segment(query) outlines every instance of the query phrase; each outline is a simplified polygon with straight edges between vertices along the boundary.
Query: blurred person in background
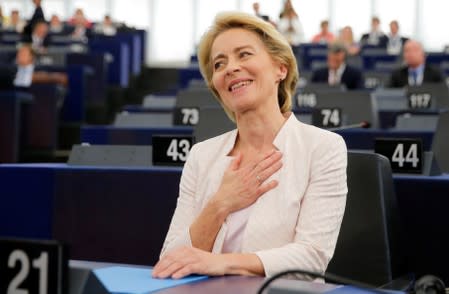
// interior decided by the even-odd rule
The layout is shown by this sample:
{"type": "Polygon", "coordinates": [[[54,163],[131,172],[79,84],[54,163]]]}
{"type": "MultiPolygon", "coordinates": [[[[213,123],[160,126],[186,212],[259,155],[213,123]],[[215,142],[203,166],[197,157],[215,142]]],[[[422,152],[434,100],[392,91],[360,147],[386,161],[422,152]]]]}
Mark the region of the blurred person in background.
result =
{"type": "Polygon", "coordinates": [[[381,31],[380,24],[380,20],[378,17],[374,16],[371,20],[371,28],[370,32],[363,34],[361,38],[360,42],[362,46],[366,45],[377,46],[382,48],[386,48],[388,40],[388,37],[381,31]]]}
{"type": "Polygon", "coordinates": [[[4,24],[6,20],[6,18],[3,13],[2,7],[0,5],[0,29],[2,29],[4,24]]]}
{"type": "Polygon", "coordinates": [[[103,21],[99,23],[97,23],[94,27],[94,32],[98,34],[104,34],[102,35],[112,36],[116,35],[117,31],[117,29],[110,16],[109,15],[105,15],[103,21]]]}
{"type": "Polygon", "coordinates": [[[296,46],[305,41],[303,27],[298,15],[292,5],[291,0],[286,0],[282,11],[280,17],[277,27],[280,33],[285,36],[289,43],[296,46]]]}
{"type": "Polygon", "coordinates": [[[438,83],[443,82],[442,73],[438,70],[425,63],[426,56],[422,44],[414,40],[409,40],[405,42],[403,52],[404,66],[401,67],[393,71],[390,78],[390,86],[393,87],[418,86],[424,83],[438,83]]]}
{"type": "Polygon", "coordinates": [[[43,54],[47,53],[47,49],[49,45],[50,41],[48,34],[49,30],[49,28],[48,24],[44,21],[40,21],[36,22],[32,32],[32,35],[30,37],[26,36],[24,36],[23,41],[25,43],[29,43],[33,49],[34,50],[35,50],[37,54],[43,54]]]}
{"type": "Polygon", "coordinates": [[[312,43],[319,43],[324,44],[331,43],[335,41],[335,35],[330,32],[329,31],[329,24],[328,20],[322,20],[320,24],[320,32],[313,37],[312,39],[312,43]]]}
{"type": "Polygon", "coordinates": [[[18,32],[16,33],[21,33],[23,32],[27,22],[20,18],[20,14],[18,10],[14,9],[15,10],[12,10],[9,18],[4,24],[3,29],[9,31],[18,32]]]}
{"type": "Polygon", "coordinates": [[[0,89],[4,90],[7,89],[14,89],[27,90],[33,83],[57,83],[63,86],[67,86],[68,81],[66,73],[58,72],[35,71],[35,65],[36,53],[28,43],[19,47],[17,51],[14,65],[0,65],[0,89]]]}
{"type": "Polygon", "coordinates": [[[353,31],[351,27],[350,26],[346,26],[341,29],[337,39],[337,42],[344,45],[347,51],[347,54],[351,56],[359,54],[360,50],[360,46],[359,45],[354,39],[353,31]]]}
{"type": "Polygon", "coordinates": [[[30,38],[36,23],[39,22],[45,21],[45,18],[43,10],[41,6],[41,0],[32,0],[35,6],[35,9],[31,18],[27,23],[27,24],[24,29],[23,33],[25,37],[30,38]]]}
{"type": "Polygon", "coordinates": [[[364,88],[363,77],[361,71],[354,67],[346,64],[347,51],[345,46],[340,43],[333,43],[329,45],[327,59],[327,67],[315,70],[312,75],[311,81],[315,83],[327,83],[332,86],[343,85],[350,90],[364,88]]]}
{"type": "Polygon", "coordinates": [[[68,23],[74,27],[74,29],[71,35],[72,39],[84,42],[87,42],[88,36],[88,32],[86,31],[92,27],[92,23],[86,18],[82,9],[78,8],[71,19],[69,19],[68,23]]]}
{"type": "Polygon", "coordinates": [[[399,25],[398,21],[394,20],[390,22],[390,31],[388,35],[387,52],[390,54],[394,55],[398,55],[401,53],[403,45],[409,39],[405,37],[404,37],[399,34],[399,25]]]}
{"type": "Polygon", "coordinates": [[[65,26],[60,19],[58,15],[54,14],[50,17],[49,30],[52,33],[62,33],[64,30],[65,26]]]}

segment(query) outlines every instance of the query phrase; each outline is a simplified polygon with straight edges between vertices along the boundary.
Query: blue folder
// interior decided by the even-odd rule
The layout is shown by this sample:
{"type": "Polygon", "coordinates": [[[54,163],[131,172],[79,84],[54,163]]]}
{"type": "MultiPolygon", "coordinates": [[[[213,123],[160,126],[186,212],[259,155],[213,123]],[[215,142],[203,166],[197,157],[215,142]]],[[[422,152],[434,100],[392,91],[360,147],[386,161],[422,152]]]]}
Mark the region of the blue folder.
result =
{"type": "Polygon", "coordinates": [[[129,267],[116,266],[112,267],[107,267],[94,270],[95,274],[109,292],[115,294],[142,294],[151,293],[151,292],[181,285],[207,279],[207,276],[191,276],[181,279],[158,279],[152,278],[152,270],[147,268],[139,268],[129,267]]]}

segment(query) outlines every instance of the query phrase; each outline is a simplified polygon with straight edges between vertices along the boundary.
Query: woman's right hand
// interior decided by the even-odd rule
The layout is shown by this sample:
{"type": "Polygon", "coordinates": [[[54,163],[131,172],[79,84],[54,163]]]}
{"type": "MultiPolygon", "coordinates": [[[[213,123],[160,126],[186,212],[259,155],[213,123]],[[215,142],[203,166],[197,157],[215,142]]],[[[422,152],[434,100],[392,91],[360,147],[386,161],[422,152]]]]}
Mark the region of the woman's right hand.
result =
{"type": "Polygon", "coordinates": [[[252,164],[245,166],[241,166],[242,158],[241,153],[238,153],[225,172],[220,186],[212,201],[218,202],[218,205],[225,208],[228,214],[249,206],[255,202],[258,198],[268,191],[274,188],[278,185],[278,181],[274,180],[266,182],[270,177],[282,167],[282,152],[273,150],[252,164]]]}

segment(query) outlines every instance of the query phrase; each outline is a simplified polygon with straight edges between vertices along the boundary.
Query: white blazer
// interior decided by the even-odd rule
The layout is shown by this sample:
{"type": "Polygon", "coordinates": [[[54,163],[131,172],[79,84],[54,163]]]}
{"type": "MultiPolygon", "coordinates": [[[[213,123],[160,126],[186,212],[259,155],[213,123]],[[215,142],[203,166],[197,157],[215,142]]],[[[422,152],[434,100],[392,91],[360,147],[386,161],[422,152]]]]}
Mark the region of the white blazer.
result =
{"type": "MultiPolygon", "coordinates": [[[[278,180],[279,185],[262,196],[253,204],[242,240],[242,253],[254,253],[260,258],[267,276],[289,269],[300,269],[324,273],[334,251],[345,207],[347,190],[346,177],[347,155],[346,146],[343,139],[337,134],[299,122],[292,113],[278,133],[273,143],[283,154],[283,167],[270,178],[278,180]]],[[[225,170],[233,159],[228,155],[234,146],[238,130],[234,130],[194,145],[185,164],[180,183],[180,192],[177,202],[177,206],[161,254],[181,246],[192,246],[189,233],[189,227],[218,189],[225,170]]],[[[212,252],[220,253],[226,236],[227,226],[226,220],[217,234],[212,252]]]]}

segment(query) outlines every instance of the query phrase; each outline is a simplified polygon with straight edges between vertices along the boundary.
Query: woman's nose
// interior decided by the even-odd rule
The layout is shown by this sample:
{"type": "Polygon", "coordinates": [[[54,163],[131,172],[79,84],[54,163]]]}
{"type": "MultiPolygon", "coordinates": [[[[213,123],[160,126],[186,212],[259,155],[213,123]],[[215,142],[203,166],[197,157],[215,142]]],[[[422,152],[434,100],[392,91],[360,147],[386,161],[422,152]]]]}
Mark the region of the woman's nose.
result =
{"type": "Polygon", "coordinates": [[[226,73],[228,74],[232,74],[232,73],[240,71],[240,62],[239,64],[238,60],[229,60],[227,66],[226,73]]]}

